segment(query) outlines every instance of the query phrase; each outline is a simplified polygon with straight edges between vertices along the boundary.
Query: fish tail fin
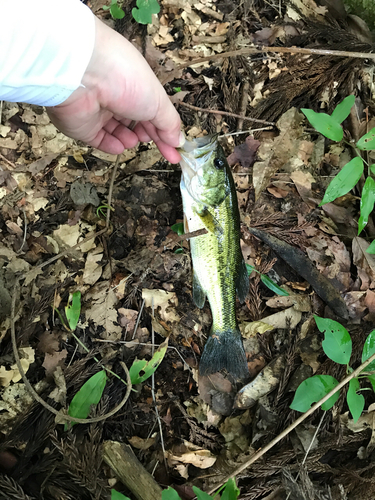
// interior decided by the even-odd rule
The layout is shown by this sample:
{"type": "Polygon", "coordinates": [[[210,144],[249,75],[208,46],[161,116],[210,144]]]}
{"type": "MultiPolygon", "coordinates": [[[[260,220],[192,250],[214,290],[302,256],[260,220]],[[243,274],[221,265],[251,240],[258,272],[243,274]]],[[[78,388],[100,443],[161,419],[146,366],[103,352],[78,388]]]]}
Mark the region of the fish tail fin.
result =
{"type": "Polygon", "coordinates": [[[207,341],[200,361],[199,372],[201,376],[209,375],[225,369],[237,379],[244,379],[248,377],[249,373],[244,349],[240,332],[238,328],[217,332],[211,331],[210,336],[207,341]]]}

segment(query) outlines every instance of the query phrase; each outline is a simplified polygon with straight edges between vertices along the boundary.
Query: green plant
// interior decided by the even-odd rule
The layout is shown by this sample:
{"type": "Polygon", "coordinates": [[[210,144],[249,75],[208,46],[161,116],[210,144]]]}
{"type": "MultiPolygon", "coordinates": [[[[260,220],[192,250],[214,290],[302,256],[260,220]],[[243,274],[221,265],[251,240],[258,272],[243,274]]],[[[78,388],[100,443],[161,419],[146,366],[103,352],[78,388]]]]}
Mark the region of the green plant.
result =
{"type": "Polygon", "coordinates": [[[106,218],[107,215],[105,211],[104,211],[105,209],[109,210],[114,211],[114,208],[108,205],[104,204],[105,205],[101,205],[96,209],[96,213],[98,217],[101,217],[106,218]]]}
{"type": "MultiPolygon", "coordinates": [[[[182,223],[175,223],[175,224],[171,226],[172,232],[173,230],[176,234],[180,236],[184,235],[184,224],[182,223]]],[[[176,254],[180,254],[184,252],[184,248],[180,245],[174,252],[176,254]]]]}
{"type": "MultiPolygon", "coordinates": [[[[136,7],[132,9],[132,15],[136,22],[140,24],[152,24],[152,14],[158,14],[160,11],[160,6],[156,0],[137,0],[136,7]]],[[[109,6],[104,5],[102,10],[109,10],[111,15],[115,19],[122,19],[125,15],[125,13],[119,4],[120,0],[111,0],[111,5],[109,6]]]]}
{"type": "MultiPolygon", "coordinates": [[[[373,210],[375,202],[375,181],[371,176],[375,171],[375,164],[368,164],[361,156],[360,151],[375,150],[375,127],[359,139],[355,145],[352,143],[348,144],[354,149],[356,156],[344,166],[336,176],[332,180],[327,188],[320,206],[327,203],[332,202],[339,197],[345,195],[354,188],[364,173],[364,166],[366,163],[367,169],[367,174],[364,186],[362,191],[360,205],[360,217],[358,223],[358,236],[367,224],[369,215],[373,210]]],[[[354,95],[350,95],[337,105],[331,115],[324,113],[318,113],[309,109],[300,109],[304,114],[312,126],[324,136],[334,141],[340,142],[343,138],[343,131],[341,124],[349,115],[352,107],[355,101],[354,95]]],[[[367,249],[367,253],[375,253],[375,239],[367,249]]]]}
{"type": "MultiPolygon", "coordinates": [[[[349,364],[352,352],[352,341],[349,332],[339,323],[333,320],[314,316],[319,331],[326,335],[322,343],[323,349],[326,355],[335,362],[347,366],[347,374],[353,371],[349,364]]],[[[333,377],[329,375],[315,375],[308,378],[301,383],[297,389],[290,408],[300,412],[305,412],[310,408],[312,404],[318,401],[330,392],[339,382],[333,377]]],[[[350,381],[347,396],[347,403],[350,411],[355,422],[358,420],[364,408],[365,402],[363,395],[359,392],[369,389],[360,387],[360,379],[367,378],[370,382],[375,392],[375,375],[370,372],[375,371],[375,362],[371,362],[366,368],[366,372],[350,381]]],[[[375,329],[368,336],[363,346],[362,359],[362,363],[375,353],[375,329]]],[[[339,392],[337,392],[322,405],[322,410],[328,410],[333,407],[339,396],[339,392]]]]}
{"type": "MultiPolygon", "coordinates": [[[[240,493],[240,491],[237,486],[234,478],[231,478],[212,496],[204,492],[197,487],[193,486],[193,490],[196,496],[197,500],[211,500],[216,497],[217,494],[221,492],[221,500],[237,500],[240,493]]],[[[170,487],[166,488],[168,489],[163,490],[161,500],[181,500],[180,496],[178,495],[177,491],[170,487]]],[[[116,490],[112,489],[111,492],[111,500],[130,500],[129,498],[116,490]]]]}
{"type": "Polygon", "coordinates": [[[270,278],[266,275],[259,272],[255,267],[248,264],[246,264],[247,271],[249,276],[250,276],[253,271],[254,271],[259,274],[260,274],[260,278],[264,285],[272,291],[278,295],[283,296],[289,296],[289,293],[284,289],[280,287],[270,278]]]}
{"type": "MultiPolygon", "coordinates": [[[[103,366],[101,362],[94,356],[94,360],[102,366],[103,370],[95,374],[87,380],[73,398],[68,409],[68,414],[72,417],[83,419],[88,417],[92,405],[97,405],[101,398],[107,381],[106,371],[120,379],[125,384],[126,384],[118,375],[103,366]]],[[[162,361],[166,352],[168,345],[168,338],[159,347],[155,352],[150,361],[142,360],[135,360],[130,368],[129,373],[132,385],[140,384],[152,376],[162,361]]],[[[88,348],[81,342],[74,332],[77,326],[79,320],[81,309],[81,292],[77,291],[69,295],[68,302],[65,309],[66,322],[57,308],[55,309],[58,314],[63,325],[73,336],[78,343],[88,352],[88,348]]],[[[69,428],[66,424],[65,429],[69,428]]]]}
{"type": "MultiPolygon", "coordinates": [[[[212,496],[204,492],[198,488],[193,485],[193,490],[196,496],[197,500],[211,500],[221,493],[220,500],[237,500],[240,493],[240,491],[237,486],[234,478],[231,478],[212,496]]],[[[174,488],[169,487],[168,489],[162,491],[162,500],[182,500],[174,488]]]]}
{"type": "Polygon", "coordinates": [[[103,10],[109,10],[111,15],[113,19],[122,19],[125,15],[125,13],[118,3],[118,0],[111,0],[111,5],[109,6],[104,5],[102,6],[103,10]]]}

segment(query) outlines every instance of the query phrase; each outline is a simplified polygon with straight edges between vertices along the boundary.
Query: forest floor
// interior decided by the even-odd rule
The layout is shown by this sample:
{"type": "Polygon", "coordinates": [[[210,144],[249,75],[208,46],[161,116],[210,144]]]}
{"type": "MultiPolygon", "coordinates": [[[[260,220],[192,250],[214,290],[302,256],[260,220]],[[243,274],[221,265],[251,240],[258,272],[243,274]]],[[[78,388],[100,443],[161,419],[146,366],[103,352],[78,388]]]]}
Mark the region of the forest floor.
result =
{"type": "MultiPolygon", "coordinates": [[[[289,408],[299,383],[314,374],[328,374],[342,381],[348,368],[329,360],[321,348],[323,336],[317,329],[313,315],[337,320],[349,331],[353,342],[351,368],[359,366],[364,342],[373,327],[375,316],[375,256],[365,251],[375,237],[375,224],[370,215],[365,230],[357,236],[362,180],[358,189],[320,207],[328,183],[354,155],[350,143],[375,126],[373,59],[250,50],[262,46],[316,48],[367,53],[375,48],[363,20],[346,15],[338,1],[335,8],[317,5],[314,0],[265,1],[162,0],[160,13],[148,27],[133,22],[130,13],[136,2],[124,2],[127,22],[111,20],[99,1],[88,3],[96,14],[139,46],[180,112],[187,138],[218,132],[235,180],[242,223],[242,249],[245,261],[289,292],[289,296],[278,296],[263,284],[258,273],[249,277],[249,296],[236,308],[252,379],[263,372],[265,388],[249,397],[248,407],[234,409],[233,403],[239,387],[222,374],[198,378],[198,364],[212,320],[208,302],[201,311],[192,301],[191,264],[188,241],[180,241],[170,227],[184,219],[179,188],[180,166],[167,163],[153,144],[145,144],[121,154],[114,176],[115,157],[76,142],[57,131],[42,108],[28,104],[2,103],[0,126],[0,432],[0,499],[109,499],[112,487],[135,499],[102,458],[102,442],[115,441],[130,444],[139,461],[163,489],[172,484],[183,500],[194,498],[192,484],[207,491],[233,472],[301,415],[289,408]],[[76,425],[67,431],[51,411],[33,399],[16,366],[11,339],[12,323],[23,370],[34,389],[56,411],[67,409],[73,396],[102,365],[125,379],[121,362],[130,367],[135,359],[147,359],[168,336],[168,350],[154,377],[137,386],[119,412],[97,423],[76,425]],[[301,107],[331,113],[339,102],[354,93],[356,104],[343,124],[345,141],[336,143],[315,132],[300,111],[301,107]],[[62,321],[70,293],[81,291],[81,317],[73,336],[62,321]],[[309,281],[309,261],[328,281],[325,292],[309,281]],[[293,262],[293,248],[301,249],[306,261],[293,262]],[[283,369],[262,371],[280,362],[283,369]],[[108,203],[111,207],[109,225],[105,223],[108,203]],[[262,241],[273,235],[273,246],[262,241]]],[[[365,410],[356,422],[349,411],[345,386],[331,411],[318,410],[256,462],[236,475],[243,500],[373,499],[375,495],[375,397],[372,390],[365,390],[365,410]]],[[[103,397],[89,417],[105,416],[123,400],[127,386],[109,373],[103,397]]],[[[375,163],[371,150],[363,155],[368,164],[375,163]]]]}

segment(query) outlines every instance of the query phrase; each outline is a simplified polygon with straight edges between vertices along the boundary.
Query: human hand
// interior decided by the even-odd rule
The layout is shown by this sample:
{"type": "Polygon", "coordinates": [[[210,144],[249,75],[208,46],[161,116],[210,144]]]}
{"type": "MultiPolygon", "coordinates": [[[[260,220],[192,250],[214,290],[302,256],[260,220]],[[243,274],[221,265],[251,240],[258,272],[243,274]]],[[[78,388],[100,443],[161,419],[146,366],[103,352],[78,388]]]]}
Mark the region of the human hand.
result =
{"type": "Polygon", "coordinates": [[[144,142],[154,141],[163,156],[172,163],[178,163],[181,158],[175,148],[183,144],[184,139],[180,129],[180,118],[156,76],[138,50],[127,40],[96,18],[96,34],[94,51],[82,80],[83,87],[76,89],[68,99],[58,106],[47,108],[51,121],[65,134],[110,154],[121,154],[125,149],[135,147],[139,141],[144,142]],[[137,123],[132,131],[128,127],[133,120],[137,123]]]}

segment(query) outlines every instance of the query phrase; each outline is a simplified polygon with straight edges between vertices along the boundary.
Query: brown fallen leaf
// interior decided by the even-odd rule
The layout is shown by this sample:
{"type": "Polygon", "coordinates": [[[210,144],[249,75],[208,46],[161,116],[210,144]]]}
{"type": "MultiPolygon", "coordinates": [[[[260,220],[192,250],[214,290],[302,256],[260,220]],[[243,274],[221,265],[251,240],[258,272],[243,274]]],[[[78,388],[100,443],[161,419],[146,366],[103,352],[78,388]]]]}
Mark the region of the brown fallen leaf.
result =
{"type": "Polygon", "coordinates": [[[234,151],[227,159],[229,165],[232,166],[239,162],[244,168],[250,168],[253,164],[256,158],[257,151],[261,143],[252,136],[248,136],[243,144],[234,147],[234,151]]]}
{"type": "Polygon", "coordinates": [[[352,241],[353,263],[357,266],[358,270],[358,274],[361,278],[362,282],[361,290],[366,289],[370,286],[371,282],[375,279],[375,255],[370,254],[366,252],[367,248],[369,247],[369,243],[361,237],[355,236],[352,241]]]}

